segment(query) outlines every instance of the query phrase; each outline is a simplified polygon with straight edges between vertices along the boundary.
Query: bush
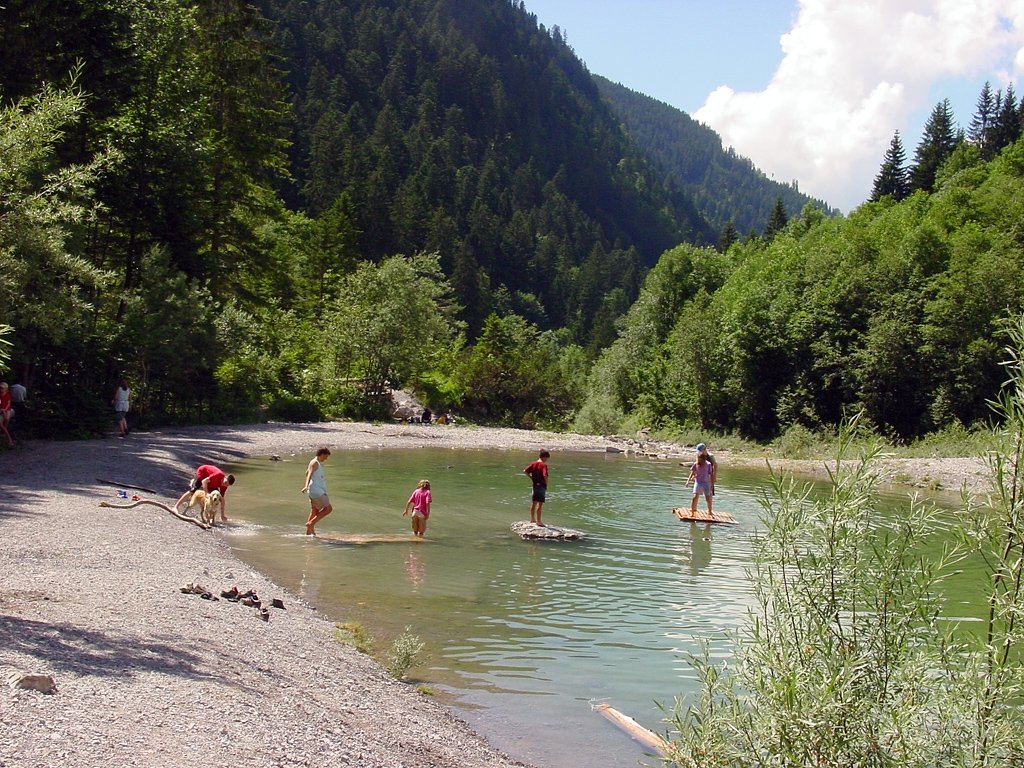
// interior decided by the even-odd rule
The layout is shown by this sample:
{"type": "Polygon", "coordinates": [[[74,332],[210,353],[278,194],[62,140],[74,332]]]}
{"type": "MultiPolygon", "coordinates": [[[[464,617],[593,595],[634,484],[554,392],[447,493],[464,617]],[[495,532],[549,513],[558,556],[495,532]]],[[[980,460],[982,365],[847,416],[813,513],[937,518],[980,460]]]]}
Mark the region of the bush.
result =
{"type": "Polygon", "coordinates": [[[678,700],[672,720],[676,733],[666,758],[682,768],[775,766],[945,768],[1021,765],[1024,758],[1024,667],[1021,663],[1024,563],[1024,527],[1020,523],[1024,481],[1024,320],[1021,316],[1010,331],[1009,368],[1013,374],[995,408],[1003,425],[996,450],[989,453],[993,492],[980,504],[967,497],[954,540],[938,555],[922,556],[922,542],[948,523],[912,497],[905,514],[888,516],[876,512],[878,443],[856,435],[855,420],[840,430],[828,497],[813,501],[808,489],[773,473],[771,491],[762,499],[764,534],[758,539],[752,579],[756,604],[736,639],[735,658],[717,667],[707,656],[691,659],[702,685],[698,699],[688,704],[678,700]],[[961,578],[976,578],[988,606],[980,632],[950,624],[937,585],[968,555],[986,566],[965,568],[961,578]],[[854,445],[864,445],[858,458],[851,454],[854,445]]]}
{"type": "Polygon", "coordinates": [[[415,665],[417,658],[425,648],[425,644],[416,636],[410,633],[410,627],[407,626],[404,632],[395,639],[388,653],[386,667],[389,673],[396,679],[403,679],[410,668],[415,665]]]}
{"type": "Polygon", "coordinates": [[[269,419],[281,421],[305,423],[323,421],[323,415],[318,405],[309,398],[287,394],[278,395],[269,405],[266,414],[269,419]]]}
{"type": "Polygon", "coordinates": [[[352,621],[353,622],[339,622],[335,624],[336,632],[336,639],[341,642],[352,646],[362,653],[369,655],[373,654],[374,647],[374,643],[373,639],[365,628],[361,623],[352,621]]]}
{"type": "Polygon", "coordinates": [[[829,443],[801,424],[791,424],[784,433],[773,441],[772,447],[777,455],[783,458],[794,459],[805,459],[822,455],[829,450],[829,443]]]}
{"type": "Polygon", "coordinates": [[[622,411],[616,406],[614,398],[610,393],[600,393],[591,395],[577,414],[572,426],[573,431],[582,434],[589,434],[604,435],[618,433],[623,419],[622,411]]]}

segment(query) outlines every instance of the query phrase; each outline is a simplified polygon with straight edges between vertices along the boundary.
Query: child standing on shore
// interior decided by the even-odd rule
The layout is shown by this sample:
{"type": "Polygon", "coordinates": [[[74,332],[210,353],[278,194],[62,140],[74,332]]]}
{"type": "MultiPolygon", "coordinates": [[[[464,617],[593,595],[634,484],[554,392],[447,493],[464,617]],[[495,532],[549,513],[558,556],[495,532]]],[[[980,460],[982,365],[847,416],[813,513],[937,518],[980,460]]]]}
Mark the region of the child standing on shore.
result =
{"type": "Polygon", "coordinates": [[[412,530],[415,536],[424,537],[429,516],[432,499],[429,480],[422,479],[407,501],[403,515],[407,517],[412,510],[412,530]]]}

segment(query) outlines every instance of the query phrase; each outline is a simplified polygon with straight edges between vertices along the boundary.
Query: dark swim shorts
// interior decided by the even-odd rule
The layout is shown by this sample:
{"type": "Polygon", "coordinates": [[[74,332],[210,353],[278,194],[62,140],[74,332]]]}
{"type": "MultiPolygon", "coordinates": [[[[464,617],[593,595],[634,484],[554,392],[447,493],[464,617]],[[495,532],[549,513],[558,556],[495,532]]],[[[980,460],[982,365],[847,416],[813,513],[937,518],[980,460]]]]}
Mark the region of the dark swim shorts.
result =
{"type": "Polygon", "coordinates": [[[546,501],[546,486],[538,484],[533,485],[532,501],[543,503],[546,501]]]}

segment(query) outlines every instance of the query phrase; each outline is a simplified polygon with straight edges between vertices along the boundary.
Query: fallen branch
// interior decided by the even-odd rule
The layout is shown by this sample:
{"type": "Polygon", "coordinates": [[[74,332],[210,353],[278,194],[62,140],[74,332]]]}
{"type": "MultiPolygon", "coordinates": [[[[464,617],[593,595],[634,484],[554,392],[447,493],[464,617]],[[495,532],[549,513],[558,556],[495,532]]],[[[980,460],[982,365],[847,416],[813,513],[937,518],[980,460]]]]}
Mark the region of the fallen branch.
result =
{"type": "Polygon", "coordinates": [[[664,738],[637,723],[634,719],[613,708],[605,702],[592,706],[593,711],[598,712],[622,730],[633,739],[656,754],[663,756],[667,756],[668,746],[664,738]]]}
{"type": "Polygon", "coordinates": [[[119,509],[129,509],[143,504],[147,504],[159,507],[178,519],[189,522],[205,530],[211,528],[211,526],[192,517],[183,515],[176,510],[163,503],[146,499],[142,499],[126,505],[114,504],[106,501],[100,502],[99,506],[103,507],[119,509]]]}
{"type": "Polygon", "coordinates": [[[127,484],[100,478],[96,478],[96,481],[102,483],[118,487],[144,491],[148,493],[157,493],[157,491],[152,489],[140,486],[127,484]]]}

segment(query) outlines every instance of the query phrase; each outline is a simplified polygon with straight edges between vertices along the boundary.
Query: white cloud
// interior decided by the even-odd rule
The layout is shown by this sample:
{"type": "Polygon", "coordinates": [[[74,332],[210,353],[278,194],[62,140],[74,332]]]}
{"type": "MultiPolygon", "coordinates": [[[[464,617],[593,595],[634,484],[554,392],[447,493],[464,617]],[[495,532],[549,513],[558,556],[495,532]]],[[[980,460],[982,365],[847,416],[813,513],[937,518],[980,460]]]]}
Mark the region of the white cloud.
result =
{"type": "Polygon", "coordinates": [[[725,141],[779,181],[799,180],[801,190],[848,211],[866,198],[894,130],[900,129],[909,161],[919,137],[907,137],[906,128],[911,114],[934,105],[930,87],[943,79],[969,77],[992,80],[994,88],[1024,73],[1024,0],[801,0],[793,28],[779,39],[784,56],[766,89],[758,92],[736,92],[724,85],[712,92],[694,117],[715,129],[725,141]]]}

